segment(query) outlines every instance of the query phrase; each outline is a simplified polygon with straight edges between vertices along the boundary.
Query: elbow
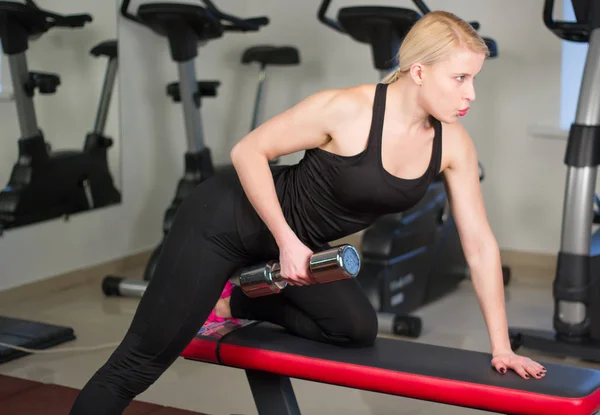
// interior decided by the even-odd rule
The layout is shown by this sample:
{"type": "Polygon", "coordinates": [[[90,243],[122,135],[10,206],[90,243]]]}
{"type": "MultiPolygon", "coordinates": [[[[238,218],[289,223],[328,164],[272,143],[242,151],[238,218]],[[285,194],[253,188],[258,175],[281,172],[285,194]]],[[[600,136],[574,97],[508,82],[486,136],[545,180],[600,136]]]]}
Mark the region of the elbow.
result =
{"type": "Polygon", "coordinates": [[[488,238],[480,237],[467,244],[464,248],[465,259],[470,268],[476,268],[483,263],[488,263],[491,257],[500,256],[499,247],[494,237],[486,237],[488,238]]]}
{"type": "Polygon", "coordinates": [[[264,160],[268,161],[268,157],[262,152],[257,150],[257,148],[250,145],[242,140],[236,144],[234,146],[230,152],[230,159],[234,167],[239,164],[242,160],[248,160],[250,157],[253,160],[264,160]]]}
{"type": "Polygon", "coordinates": [[[244,153],[245,150],[241,142],[236,143],[230,152],[230,159],[234,167],[237,164],[244,153]]]}

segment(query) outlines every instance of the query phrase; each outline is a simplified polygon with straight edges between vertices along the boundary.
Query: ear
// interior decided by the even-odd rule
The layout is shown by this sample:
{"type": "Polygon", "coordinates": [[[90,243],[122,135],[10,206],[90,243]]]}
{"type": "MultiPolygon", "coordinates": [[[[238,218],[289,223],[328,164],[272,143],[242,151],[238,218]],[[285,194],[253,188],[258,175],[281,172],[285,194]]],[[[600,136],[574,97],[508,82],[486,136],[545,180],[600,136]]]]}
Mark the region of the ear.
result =
{"type": "Polygon", "coordinates": [[[424,65],[420,63],[414,63],[410,68],[410,75],[413,81],[416,85],[421,86],[423,82],[424,74],[424,65]]]}

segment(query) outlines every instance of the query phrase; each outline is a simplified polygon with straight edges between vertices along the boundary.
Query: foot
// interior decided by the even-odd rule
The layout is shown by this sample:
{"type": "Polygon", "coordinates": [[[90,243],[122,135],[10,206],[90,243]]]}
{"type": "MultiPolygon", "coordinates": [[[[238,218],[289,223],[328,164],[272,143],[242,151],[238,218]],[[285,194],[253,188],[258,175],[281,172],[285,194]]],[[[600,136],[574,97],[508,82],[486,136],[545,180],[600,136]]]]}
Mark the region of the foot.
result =
{"type": "Polygon", "coordinates": [[[222,322],[226,320],[229,320],[238,321],[232,317],[231,313],[230,302],[230,298],[234,285],[229,281],[228,281],[222,293],[213,310],[209,316],[206,322],[222,322]]]}
{"type": "Polygon", "coordinates": [[[229,297],[219,299],[214,309],[214,312],[216,316],[221,318],[228,319],[232,318],[230,304],[230,297],[231,299],[230,295],[229,297]]]}

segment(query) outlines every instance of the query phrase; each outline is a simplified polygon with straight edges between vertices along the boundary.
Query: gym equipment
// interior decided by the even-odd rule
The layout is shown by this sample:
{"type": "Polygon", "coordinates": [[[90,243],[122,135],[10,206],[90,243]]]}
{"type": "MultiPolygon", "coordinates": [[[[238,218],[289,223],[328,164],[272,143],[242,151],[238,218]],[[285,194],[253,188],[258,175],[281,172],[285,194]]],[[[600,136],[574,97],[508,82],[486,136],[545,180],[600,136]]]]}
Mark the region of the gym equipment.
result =
{"type": "MultiPolygon", "coordinates": [[[[259,45],[246,49],[242,55],[241,63],[246,65],[255,62],[260,64],[259,70],[258,83],[250,131],[254,130],[258,126],[263,103],[262,98],[266,77],[266,69],[267,65],[282,66],[298,65],[300,62],[300,57],[298,49],[292,46],[259,45]]],[[[279,164],[279,157],[270,161],[270,164],[279,164]]]]}
{"type": "MultiPolygon", "coordinates": [[[[309,264],[309,268],[310,272],[317,282],[322,284],[344,279],[354,278],[357,275],[360,268],[360,258],[357,251],[352,245],[345,244],[312,254],[309,264]]],[[[269,262],[246,268],[241,271],[239,277],[239,284],[243,292],[249,297],[254,298],[279,293],[289,284],[280,275],[280,264],[276,261],[269,261],[269,262]]]]}
{"type": "MultiPolygon", "coordinates": [[[[374,67],[379,71],[381,79],[397,66],[396,57],[402,40],[414,24],[425,14],[431,11],[422,0],[412,0],[421,13],[407,8],[380,6],[356,6],[341,8],[338,12],[337,21],[326,17],[326,13],[332,0],[323,0],[319,9],[318,18],[322,23],[338,32],[349,36],[354,40],[360,43],[370,44],[374,67]]],[[[483,37],[490,51],[490,57],[495,57],[499,54],[495,40],[487,37],[483,37]]],[[[478,21],[469,22],[477,31],[481,27],[478,21]]]]}
{"type": "MultiPolygon", "coordinates": [[[[155,33],[168,39],[172,61],[177,63],[179,74],[179,82],[174,82],[167,85],[167,93],[175,102],[182,102],[188,150],[185,155],[185,173],[178,183],[174,198],[165,213],[163,224],[163,241],[167,235],[179,206],[198,184],[212,176],[216,170],[230,168],[231,166],[214,167],[212,160],[210,148],[206,146],[200,109],[203,97],[216,97],[220,81],[196,81],[195,62],[198,55],[198,47],[212,40],[220,38],[228,31],[233,32],[257,31],[270,22],[264,17],[242,19],[223,13],[210,0],[202,0],[205,6],[174,3],[147,3],[140,5],[136,15],[127,11],[131,0],[124,0],[121,6],[121,14],[126,18],[147,27],[155,33]]],[[[162,239],[153,252],[146,266],[143,283],[117,276],[107,276],[103,282],[104,292],[117,281],[121,281],[126,288],[120,291],[125,295],[141,296],[153,274],[162,248],[162,239]]]]}
{"type": "Polygon", "coordinates": [[[600,363],[600,232],[592,230],[592,225],[600,223],[600,218],[594,215],[594,202],[597,167],[600,161],[600,2],[590,0],[572,0],[577,22],[554,21],[554,0],[545,0],[543,17],[545,25],[558,37],[568,41],[590,43],[583,75],[575,121],[571,126],[564,161],[568,167],[564,198],[561,241],[553,290],[554,301],[553,332],[532,329],[510,328],[511,343],[515,351],[521,346],[560,356],[569,356],[600,363]]]}
{"type": "Polygon", "coordinates": [[[18,161],[14,164],[8,184],[0,193],[0,230],[14,228],[114,205],[121,202],[121,194],[115,187],[108,167],[107,152],[114,142],[103,134],[117,69],[117,59],[116,42],[101,43],[90,51],[93,56],[105,56],[109,58],[104,84],[93,131],[87,134],[83,148],[78,150],[52,151],[37,123],[33,98],[36,90],[42,94],[54,94],[60,84],[60,77],[56,74],[29,71],[26,54],[29,38],[37,38],[53,28],[80,28],[93,20],[89,14],[75,15],[61,15],[40,9],[30,0],[25,4],[8,1],[0,1],[0,36],[4,53],[8,58],[21,136],[18,141],[19,151],[18,161]]]}
{"type": "Polygon", "coordinates": [[[298,337],[277,326],[267,323],[225,321],[204,326],[181,354],[182,358],[245,370],[259,415],[300,415],[300,410],[289,378],[294,378],[469,408],[507,414],[532,415],[562,414],[577,415],[591,415],[600,409],[600,371],[544,362],[548,375],[542,380],[524,380],[512,371],[501,376],[490,364],[491,356],[487,353],[437,346],[389,338],[378,337],[373,347],[347,348],[313,341],[298,337]]]}
{"type": "MultiPolygon", "coordinates": [[[[14,346],[29,349],[40,350],[50,348],[76,339],[73,328],[39,322],[0,316],[0,343],[8,344],[14,346]]],[[[0,346],[0,364],[5,363],[30,354],[16,349],[0,346]]]]}
{"type": "MultiPolygon", "coordinates": [[[[90,15],[59,15],[39,8],[29,0],[24,4],[0,0],[0,35],[3,51],[8,57],[21,136],[19,140],[19,158],[13,169],[8,185],[0,193],[0,233],[5,229],[15,228],[39,222],[121,203],[120,192],[114,186],[107,164],[107,151],[112,145],[112,140],[103,135],[117,71],[118,60],[116,40],[103,42],[91,49],[90,54],[95,57],[108,57],[108,63],[93,130],[87,136],[82,150],[52,151],[37,124],[33,98],[36,89],[43,94],[55,93],[61,78],[55,74],[28,71],[26,54],[29,38],[36,39],[54,27],[73,28],[82,27],[93,19],[90,15]]],[[[68,327],[2,316],[0,320],[0,342],[30,349],[45,349],[76,339],[74,330],[68,327]]],[[[11,348],[0,347],[0,364],[29,354],[11,348]]]]}
{"type": "MultiPolygon", "coordinates": [[[[361,245],[363,265],[357,278],[368,294],[374,306],[380,313],[380,326],[387,319],[383,326],[387,327],[395,321],[421,326],[420,318],[406,315],[420,307],[438,299],[455,289],[460,282],[468,276],[469,269],[465,259],[455,222],[452,216],[441,174],[431,185],[425,197],[413,208],[403,213],[384,216],[364,232],[361,245]]],[[[413,0],[421,13],[408,8],[373,6],[356,6],[340,8],[336,21],[325,16],[332,0],[322,0],[317,17],[322,23],[340,33],[347,35],[356,41],[370,46],[374,66],[382,78],[397,65],[396,58],[402,39],[419,19],[430,11],[423,1],[413,0]]],[[[493,56],[497,56],[497,47],[493,39],[485,38],[493,56]]],[[[510,268],[503,267],[505,286],[510,278],[510,268]]],[[[480,180],[483,180],[483,168],[480,163],[480,180]]],[[[472,22],[474,28],[479,29],[479,22],[472,22]]]]}

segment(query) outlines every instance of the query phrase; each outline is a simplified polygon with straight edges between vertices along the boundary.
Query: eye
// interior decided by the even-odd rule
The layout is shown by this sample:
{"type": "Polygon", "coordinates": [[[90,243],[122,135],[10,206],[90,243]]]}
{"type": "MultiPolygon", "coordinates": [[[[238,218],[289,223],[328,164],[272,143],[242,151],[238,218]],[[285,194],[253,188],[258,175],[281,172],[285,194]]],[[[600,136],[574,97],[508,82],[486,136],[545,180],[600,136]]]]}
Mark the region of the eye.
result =
{"type": "Polygon", "coordinates": [[[464,80],[465,76],[459,76],[455,78],[460,82],[462,82],[464,80]]]}

